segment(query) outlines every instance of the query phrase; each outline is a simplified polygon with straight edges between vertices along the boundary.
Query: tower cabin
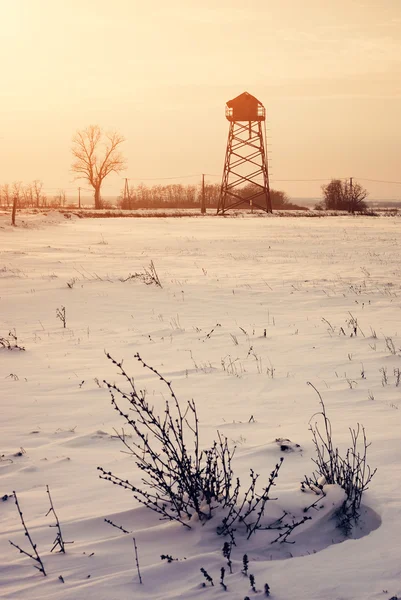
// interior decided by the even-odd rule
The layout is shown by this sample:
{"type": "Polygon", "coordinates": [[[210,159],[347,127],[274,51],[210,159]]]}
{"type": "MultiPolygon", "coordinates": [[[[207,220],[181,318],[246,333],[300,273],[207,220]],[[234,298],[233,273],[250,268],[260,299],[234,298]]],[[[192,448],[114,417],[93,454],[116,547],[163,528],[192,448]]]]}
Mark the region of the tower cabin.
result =
{"type": "Polygon", "coordinates": [[[231,122],[238,122],[245,121],[250,122],[265,121],[265,109],[261,102],[260,102],[253,96],[246,91],[235,98],[226,102],[226,118],[231,122]]]}

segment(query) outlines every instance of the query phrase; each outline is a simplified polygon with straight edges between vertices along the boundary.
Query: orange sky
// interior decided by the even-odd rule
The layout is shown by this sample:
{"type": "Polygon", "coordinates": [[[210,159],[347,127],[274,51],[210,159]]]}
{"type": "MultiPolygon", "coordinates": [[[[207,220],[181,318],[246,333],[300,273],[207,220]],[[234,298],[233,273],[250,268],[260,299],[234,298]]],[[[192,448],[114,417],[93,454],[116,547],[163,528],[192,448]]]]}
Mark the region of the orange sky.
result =
{"type": "MultiPolygon", "coordinates": [[[[71,172],[70,146],[75,130],[93,123],[120,131],[127,139],[123,147],[130,168],[122,176],[139,179],[206,173],[217,175],[208,181],[218,182],[222,171],[228,125],[224,115],[225,102],[245,90],[259,98],[267,108],[271,164],[272,187],[286,190],[293,197],[319,196],[321,182],[282,182],[276,180],[348,177],[401,181],[401,0],[389,0],[179,0],[0,0],[1,41],[0,183],[42,179],[51,195],[51,188],[78,188],[71,172]]],[[[401,198],[401,185],[377,184],[360,180],[375,198],[401,198]]],[[[112,176],[105,183],[103,195],[119,192],[122,178],[112,176]]],[[[181,181],[197,182],[197,177],[181,181]]]]}

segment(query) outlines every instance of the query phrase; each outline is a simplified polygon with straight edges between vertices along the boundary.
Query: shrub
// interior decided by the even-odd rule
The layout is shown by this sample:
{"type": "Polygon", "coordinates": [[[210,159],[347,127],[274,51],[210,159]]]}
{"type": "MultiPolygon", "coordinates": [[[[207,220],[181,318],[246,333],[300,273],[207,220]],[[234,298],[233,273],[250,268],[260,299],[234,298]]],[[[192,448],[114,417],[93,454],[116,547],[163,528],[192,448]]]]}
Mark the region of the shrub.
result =
{"type": "Polygon", "coordinates": [[[147,401],[145,391],[136,389],[133,379],[125,372],[122,363],[115,360],[107,353],[107,357],[118,368],[129,387],[129,391],[124,391],[116,385],[105,382],[110,393],[113,408],[120,414],[133,429],[135,434],[134,438],[129,440],[124,434],[118,436],[135,459],[136,464],[143,474],[142,481],[145,487],[140,489],[99,467],[102,477],[133,491],[136,499],[165,518],[178,521],[188,527],[188,521],[195,513],[200,520],[210,519],[216,504],[226,504],[231,500],[232,476],[231,462],[234,452],[229,449],[226,439],[219,435],[217,440],[209,450],[201,451],[199,445],[198,418],[194,401],[189,400],[183,410],[180,405],[170,383],[152,367],[148,366],[137,353],[136,358],[143,366],[153,372],[168,388],[170,398],[166,400],[164,415],[160,417],[147,401]],[[128,402],[131,415],[123,411],[119,403],[124,400],[128,402]]]}
{"type": "Polygon", "coordinates": [[[129,280],[136,279],[140,280],[147,285],[151,285],[154,284],[162,289],[162,285],[158,276],[153,260],[151,260],[148,268],[144,267],[142,272],[137,272],[133,274],[129,274],[128,277],[120,278],[120,281],[125,282],[129,280]]]}
{"type": "Polygon", "coordinates": [[[293,530],[310,518],[305,516],[298,520],[285,521],[288,513],[268,524],[262,522],[270,491],[274,485],[283,461],[282,457],[270,474],[267,484],[259,493],[256,488],[260,476],[250,469],[250,483],[239,502],[241,487],[240,480],[233,477],[232,462],[235,450],[229,448],[227,439],[218,434],[218,438],[209,449],[200,450],[199,425],[195,402],[191,400],[181,406],[169,382],[154,368],[146,364],[137,353],[135,357],[143,367],[151,371],[169,390],[163,415],[158,415],[153,406],[148,403],[145,392],[136,388],[134,381],[124,370],[122,362],[117,362],[106,352],[107,358],[116,366],[128,386],[128,392],[115,384],[104,382],[110,392],[112,406],[133,430],[133,435],[129,437],[123,432],[118,436],[142,473],[142,486],[138,487],[98,466],[100,477],[131,491],[139,502],[160,515],[161,518],[176,521],[189,528],[191,519],[195,516],[202,522],[211,519],[218,511],[222,517],[216,529],[218,534],[230,536],[233,542],[236,525],[240,524],[248,539],[258,530],[278,530],[277,538],[273,542],[285,542],[293,530]],[[124,402],[128,408],[123,410],[124,402]]]}
{"type": "Polygon", "coordinates": [[[346,498],[337,513],[340,526],[347,535],[351,532],[353,524],[359,521],[362,496],[376,472],[376,468],[372,471],[367,462],[367,450],[370,444],[368,444],[364,427],[358,424],[356,429],[350,429],[351,443],[344,457],[340,455],[338,448],[333,443],[331,422],[327,415],[325,406],[319,391],[309,382],[318,395],[322,410],[315,415],[321,418],[323,425],[322,432],[317,423],[309,426],[316,452],[316,458],[312,459],[317,468],[310,477],[306,477],[301,484],[302,489],[309,488],[318,493],[323,493],[323,485],[328,484],[338,484],[345,492],[346,498]]]}
{"type": "Polygon", "coordinates": [[[0,349],[14,350],[25,351],[25,347],[24,347],[18,343],[18,340],[15,329],[11,331],[10,330],[7,337],[3,337],[5,336],[0,337],[0,349]]]}

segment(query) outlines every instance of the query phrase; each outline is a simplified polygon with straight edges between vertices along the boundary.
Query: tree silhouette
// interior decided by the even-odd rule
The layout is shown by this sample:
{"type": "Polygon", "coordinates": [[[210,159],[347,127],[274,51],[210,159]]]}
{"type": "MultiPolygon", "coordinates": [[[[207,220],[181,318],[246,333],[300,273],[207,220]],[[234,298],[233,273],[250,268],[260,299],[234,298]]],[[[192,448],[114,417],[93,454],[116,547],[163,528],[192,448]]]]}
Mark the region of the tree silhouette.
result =
{"type": "Polygon", "coordinates": [[[322,202],[318,204],[316,208],[330,210],[338,210],[347,211],[351,213],[358,211],[364,211],[367,207],[365,200],[368,195],[367,190],[357,182],[351,184],[351,181],[345,181],[337,179],[333,179],[326,185],[322,185],[323,198],[322,202]]]}
{"type": "Polygon", "coordinates": [[[364,201],[368,195],[367,190],[363,186],[356,182],[351,185],[350,183],[346,182],[346,195],[348,203],[348,207],[347,208],[348,212],[353,213],[359,211],[363,211],[367,209],[367,205],[365,201],[364,201]]]}
{"type": "Polygon", "coordinates": [[[72,171],[77,174],[77,178],[81,178],[85,180],[93,187],[94,191],[95,208],[98,209],[102,208],[100,193],[102,184],[105,178],[112,172],[119,173],[126,168],[126,163],[124,158],[119,149],[120,144],[125,141],[124,137],[116,132],[105,133],[98,125],[91,125],[84,129],[77,131],[73,138],[72,154],[75,160],[72,165],[72,171]]]}

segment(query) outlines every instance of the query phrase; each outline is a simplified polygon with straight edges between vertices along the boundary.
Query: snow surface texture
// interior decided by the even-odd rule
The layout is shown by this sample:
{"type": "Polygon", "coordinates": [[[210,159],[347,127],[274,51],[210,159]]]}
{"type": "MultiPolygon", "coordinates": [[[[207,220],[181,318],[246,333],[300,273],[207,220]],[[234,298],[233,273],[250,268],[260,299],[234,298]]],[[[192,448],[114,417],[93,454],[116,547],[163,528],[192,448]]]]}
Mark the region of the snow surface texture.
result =
{"type": "Polygon", "coordinates": [[[16,490],[24,516],[48,572],[47,578],[32,568],[33,561],[10,546],[8,539],[30,551],[12,497],[0,503],[0,597],[9,599],[122,600],[129,599],[264,598],[263,585],[268,582],[274,600],[385,600],[401,594],[399,542],[401,535],[401,497],[400,392],[396,372],[401,368],[400,351],[401,236],[399,219],[343,218],[312,219],[202,218],[65,220],[58,212],[26,217],[23,228],[3,224],[0,233],[0,339],[13,330],[25,351],[0,349],[1,408],[0,498],[16,490]],[[306,382],[311,381],[322,394],[333,426],[334,441],[344,450],[349,443],[349,427],[364,423],[370,442],[368,460],[378,471],[364,497],[361,522],[352,539],[345,540],[330,514],[341,500],[341,489],[329,489],[325,508],[293,533],[294,544],[270,545],[271,532],[257,532],[248,543],[242,539],[232,551],[233,574],[226,574],[227,593],[219,584],[221,567],[228,567],[220,551],[225,540],[214,532],[218,522],[192,523],[192,530],[164,521],[134,501],[131,493],[98,478],[97,465],[139,484],[140,475],[113,431],[125,425],[112,408],[104,380],[122,382],[103,350],[120,360],[157,409],[164,405],[161,384],[133,358],[136,351],[172,383],[179,400],[194,399],[199,413],[201,444],[209,447],[218,430],[238,447],[234,461],[235,474],[246,484],[250,467],[266,479],[280,457],[285,456],[269,510],[301,510],[307,503],[298,483],[313,470],[314,449],[308,427],[311,416],[319,410],[318,396],[306,382]],[[55,532],[46,492],[47,483],[68,545],[66,555],[50,553],[55,532]],[[147,285],[128,276],[147,267],[152,259],[163,286],[147,285]],[[247,553],[258,592],[254,593],[241,571],[243,553],[247,553]],[[138,581],[132,536],[136,537],[143,584],[138,581]],[[106,517],[133,533],[127,535],[104,522],[106,517]],[[214,580],[214,588],[207,583],[199,569],[204,567],[214,580]],[[358,321],[359,331],[353,336],[350,312],[358,321]],[[65,307],[66,328],[55,313],[65,307]],[[169,563],[159,557],[164,553],[179,559],[169,563]]]}

